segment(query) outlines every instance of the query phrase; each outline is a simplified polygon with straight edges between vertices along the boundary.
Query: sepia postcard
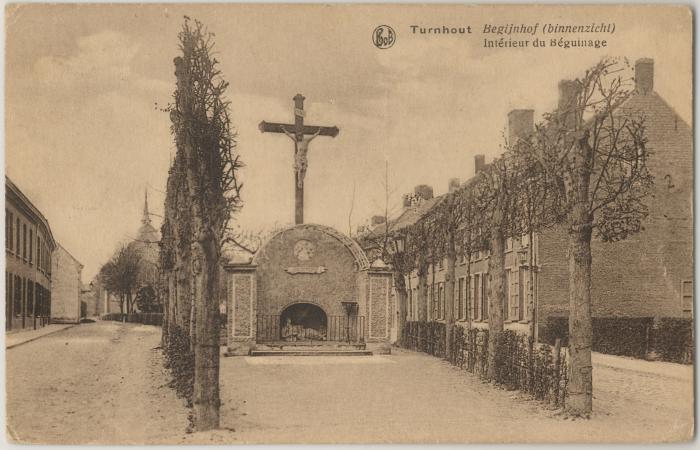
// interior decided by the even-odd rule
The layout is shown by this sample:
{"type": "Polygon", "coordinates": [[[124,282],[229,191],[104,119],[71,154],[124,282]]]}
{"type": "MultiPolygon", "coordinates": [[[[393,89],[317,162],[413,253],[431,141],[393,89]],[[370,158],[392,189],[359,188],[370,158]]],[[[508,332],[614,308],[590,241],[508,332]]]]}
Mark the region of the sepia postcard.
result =
{"type": "Polygon", "coordinates": [[[678,5],[259,4],[12,4],[5,5],[5,435],[9,443],[79,445],[223,444],[648,443],[690,442],[694,437],[693,83],[692,8],[678,5]]]}

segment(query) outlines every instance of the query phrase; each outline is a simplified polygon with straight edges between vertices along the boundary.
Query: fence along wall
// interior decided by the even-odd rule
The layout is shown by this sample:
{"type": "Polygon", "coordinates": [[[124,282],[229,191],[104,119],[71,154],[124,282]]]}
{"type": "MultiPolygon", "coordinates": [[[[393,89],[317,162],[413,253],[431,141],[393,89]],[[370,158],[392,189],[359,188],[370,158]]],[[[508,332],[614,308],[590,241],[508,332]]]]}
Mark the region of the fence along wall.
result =
{"type": "MultiPolygon", "coordinates": [[[[567,351],[558,343],[553,346],[545,344],[535,344],[525,336],[512,330],[506,330],[501,335],[497,344],[496,371],[495,382],[511,390],[519,390],[547,403],[559,407],[563,407],[566,399],[566,388],[568,380],[567,351]]],[[[468,331],[456,326],[453,338],[453,351],[449,356],[445,352],[445,324],[438,322],[411,321],[407,323],[402,336],[401,345],[407,349],[423,352],[448,360],[451,364],[484,379],[488,370],[488,346],[489,334],[488,329],[473,328],[468,331]]]]}

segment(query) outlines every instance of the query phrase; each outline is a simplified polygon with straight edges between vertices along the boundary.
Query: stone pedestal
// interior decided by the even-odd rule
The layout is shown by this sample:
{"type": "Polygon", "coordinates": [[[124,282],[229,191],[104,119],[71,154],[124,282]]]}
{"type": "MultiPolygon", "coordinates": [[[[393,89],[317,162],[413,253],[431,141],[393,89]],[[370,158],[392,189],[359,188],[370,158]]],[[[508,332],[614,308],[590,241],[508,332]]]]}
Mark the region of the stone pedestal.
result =
{"type": "Polygon", "coordinates": [[[392,273],[388,268],[384,267],[377,268],[371,267],[368,271],[368,293],[367,302],[368,324],[367,337],[368,349],[372,349],[376,354],[391,354],[390,336],[393,316],[393,309],[391,303],[391,281],[392,273]]]}
{"type": "Polygon", "coordinates": [[[224,267],[228,273],[227,305],[228,323],[228,330],[227,355],[247,355],[255,346],[256,334],[256,294],[257,290],[256,273],[256,266],[251,264],[235,264],[224,267]]]}

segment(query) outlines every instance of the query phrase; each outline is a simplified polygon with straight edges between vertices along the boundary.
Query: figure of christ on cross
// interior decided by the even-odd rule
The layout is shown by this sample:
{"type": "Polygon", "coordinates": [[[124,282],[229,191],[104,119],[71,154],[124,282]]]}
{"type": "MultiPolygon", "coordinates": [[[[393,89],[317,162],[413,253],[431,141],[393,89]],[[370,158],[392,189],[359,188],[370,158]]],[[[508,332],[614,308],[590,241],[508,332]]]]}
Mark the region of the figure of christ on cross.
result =
{"type": "Polygon", "coordinates": [[[289,124],[271,123],[263,121],[258,125],[261,132],[283,133],[293,140],[294,144],[295,195],[295,224],[303,224],[303,208],[304,192],[303,187],[305,174],[308,166],[307,154],[309,143],[318,136],[327,136],[334,137],[338,135],[339,129],[335,126],[329,127],[305,125],[303,103],[305,98],[302,94],[298,94],[293,98],[295,107],[295,124],[289,124]]]}

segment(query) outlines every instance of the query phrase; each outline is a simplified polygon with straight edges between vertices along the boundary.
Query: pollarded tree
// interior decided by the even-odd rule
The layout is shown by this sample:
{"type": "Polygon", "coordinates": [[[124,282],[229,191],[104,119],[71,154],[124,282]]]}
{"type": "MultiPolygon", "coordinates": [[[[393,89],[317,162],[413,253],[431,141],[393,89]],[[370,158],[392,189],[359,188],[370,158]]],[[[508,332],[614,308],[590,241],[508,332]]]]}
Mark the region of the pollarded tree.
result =
{"type": "Polygon", "coordinates": [[[480,186],[475,187],[479,193],[483,224],[483,237],[488,239],[490,252],[491,252],[488,265],[489,281],[488,297],[489,315],[488,365],[487,378],[495,381],[496,375],[496,359],[497,345],[504,328],[504,307],[507,297],[507,291],[505,263],[505,244],[507,238],[513,236],[514,230],[513,225],[516,199],[518,194],[515,189],[516,183],[516,172],[511,155],[506,152],[500,157],[494,160],[479,173],[476,181],[480,186]]]}
{"type": "MultiPolygon", "coordinates": [[[[431,230],[432,249],[436,259],[446,259],[446,265],[444,293],[445,298],[444,305],[445,333],[445,357],[449,359],[453,357],[453,334],[455,322],[454,308],[455,274],[455,266],[457,254],[457,232],[462,218],[454,193],[448,193],[429,213],[425,220],[431,230]]],[[[433,264],[433,277],[435,272],[433,264]]]]}
{"type": "Polygon", "coordinates": [[[193,396],[195,430],[201,431],[219,427],[219,262],[222,243],[230,216],[240,205],[240,188],[235,175],[241,165],[235,153],[235,135],[230,126],[229,109],[230,103],[224,98],[228,83],[222,79],[217,60],[212,57],[213,37],[198,20],[193,25],[186,19],[179,37],[182,55],[174,59],[177,85],[171,110],[172,130],[177,148],[177,155],[184,171],[184,182],[188,199],[180,204],[187,208],[191,222],[184,227],[189,233],[191,279],[193,294],[194,329],[190,337],[194,337],[195,366],[193,396]]]}
{"type": "Polygon", "coordinates": [[[431,230],[423,221],[419,221],[406,229],[406,250],[411,261],[417,272],[418,284],[417,312],[416,316],[418,321],[426,321],[428,317],[428,303],[427,299],[428,287],[428,271],[430,258],[429,257],[430,250],[429,245],[429,240],[431,236],[431,230]]]}
{"type": "Polygon", "coordinates": [[[588,416],[592,410],[592,371],[591,356],[592,336],[591,313],[591,240],[594,235],[607,242],[618,241],[640,231],[648,210],[645,202],[651,191],[653,179],[647,167],[649,152],[645,135],[645,121],[642,113],[625,107],[624,103],[631,94],[632,80],[626,76],[626,61],[606,58],[588,70],[581,78],[560,83],[560,102],[558,110],[546,117],[544,123],[537,126],[536,137],[532,148],[547,172],[556,181],[551,185],[560,187],[560,195],[563,200],[561,213],[564,217],[568,233],[569,291],[569,332],[570,376],[568,383],[567,409],[572,415],[588,416]]]}
{"type": "MultiPolygon", "coordinates": [[[[429,213],[426,222],[432,231],[433,242],[432,247],[440,259],[444,257],[446,261],[445,284],[445,290],[446,358],[454,358],[453,337],[455,322],[456,270],[457,256],[461,254],[467,261],[471,261],[471,256],[475,248],[482,249],[483,243],[479,241],[483,233],[482,209],[478,205],[485,198],[482,194],[483,183],[478,178],[447,194],[429,213]]],[[[466,280],[470,279],[471,269],[468,262],[466,280]]],[[[471,308],[467,305],[467,316],[471,308]]]]}
{"type": "Polygon", "coordinates": [[[561,190],[556,183],[556,179],[549,174],[539,157],[531,151],[535,137],[532,132],[524,136],[515,136],[513,141],[506,142],[507,153],[513,164],[514,172],[514,190],[516,194],[513,212],[511,216],[513,236],[527,236],[529,249],[528,254],[528,269],[527,316],[529,324],[528,335],[530,339],[535,339],[536,313],[534,288],[536,284],[535,276],[537,271],[537,267],[535,259],[535,234],[564,221],[561,190]]]}
{"type": "MultiPolygon", "coordinates": [[[[471,284],[471,263],[472,257],[475,253],[488,247],[486,240],[488,236],[484,229],[485,225],[483,214],[485,205],[481,203],[488,199],[483,192],[485,185],[476,178],[469,181],[467,185],[459,190],[456,194],[455,203],[455,208],[459,209],[459,215],[461,219],[457,224],[457,252],[466,259],[466,272],[465,277],[469,291],[473,292],[474,288],[471,284]]],[[[467,326],[471,329],[472,313],[475,307],[470,303],[471,294],[467,293],[465,300],[467,326]]]]}

